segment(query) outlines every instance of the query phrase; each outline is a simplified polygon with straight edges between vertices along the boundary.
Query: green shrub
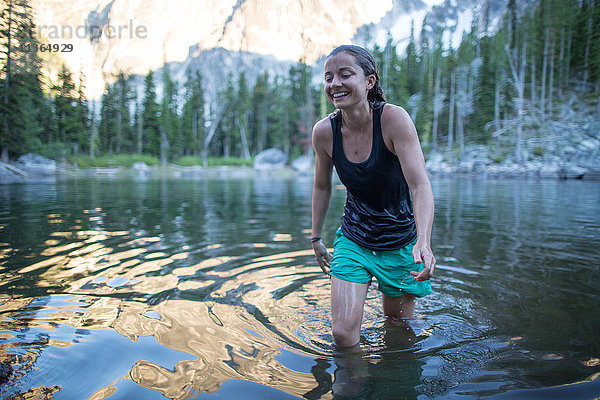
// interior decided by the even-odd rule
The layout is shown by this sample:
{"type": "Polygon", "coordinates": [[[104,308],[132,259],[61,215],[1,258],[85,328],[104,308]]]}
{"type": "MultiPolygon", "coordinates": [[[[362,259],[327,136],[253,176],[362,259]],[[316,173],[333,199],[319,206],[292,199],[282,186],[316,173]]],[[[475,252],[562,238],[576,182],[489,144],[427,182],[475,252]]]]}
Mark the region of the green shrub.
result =
{"type": "Polygon", "coordinates": [[[537,157],[542,157],[545,153],[545,148],[541,146],[537,146],[532,149],[532,151],[533,155],[537,157]]]}
{"type": "Polygon", "coordinates": [[[59,162],[66,158],[68,159],[72,152],[72,146],[66,143],[58,142],[53,142],[46,144],[42,145],[39,149],[39,154],[47,158],[55,160],[59,162]]]}
{"type": "Polygon", "coordinates": [[[80,168],[101,167],[130,167],[137,162],[143,162],[150,166],[160,165],[160,162],[158,158],[150,155],[128,154],[119,154],[117,155],[105,155],[96,157],[82,156],[74,156],[69,158],[70,163],[76,163],[80,168]]]}
{"type": "MultiPolygon", "coordinates": [[[[251,166],[253,162],[253,159],[248,160],[233,157],[227,158],[219,158],[209,157],[207,160],[207,166],[251,166]]],[[[173,163],[181,166],[202,166],[203,162],[201,157],[191,156],[185,156],[178,158],[173,163]]]]}

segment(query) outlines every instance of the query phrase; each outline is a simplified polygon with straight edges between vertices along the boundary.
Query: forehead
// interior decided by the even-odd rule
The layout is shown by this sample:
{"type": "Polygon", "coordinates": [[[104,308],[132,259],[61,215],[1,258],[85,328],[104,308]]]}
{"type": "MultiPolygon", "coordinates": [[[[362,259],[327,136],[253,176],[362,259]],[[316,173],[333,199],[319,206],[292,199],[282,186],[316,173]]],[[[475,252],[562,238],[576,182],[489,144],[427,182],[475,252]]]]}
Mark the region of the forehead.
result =
{"type": "Polygon", "coordinates": [[[325,74],[334,72],[342,69],[349,68],[355,70],[361,70],[360,66],[357,64],[356,60],[352,54],[346,52],[342,52],[331,56],[326,59],[324,68],[325,74]]]}

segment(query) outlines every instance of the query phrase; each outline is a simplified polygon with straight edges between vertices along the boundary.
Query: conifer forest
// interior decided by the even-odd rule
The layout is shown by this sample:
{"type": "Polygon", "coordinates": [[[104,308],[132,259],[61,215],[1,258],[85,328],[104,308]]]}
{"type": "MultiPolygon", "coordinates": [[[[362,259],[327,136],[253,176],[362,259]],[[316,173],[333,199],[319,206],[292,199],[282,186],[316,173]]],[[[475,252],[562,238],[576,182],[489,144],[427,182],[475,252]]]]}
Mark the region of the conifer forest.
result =
{"type": "MultiPolygon", "coordinates": [[[[51,158],[68,160],[77,156],[96,157],[109,154],[133,154],[175,164],[184,157],[209,158],[235,158],[248,160],[266,148],[277,147],[294,157],[309,153],[312,124],[332,110],[320,87],[313,84],[313,67],[302,62],[293,63],[287,75],[273,76],[266,71],[252,82],[242,70],[230,76],[215,98],[208,98],[200,72],[189,73],[185,82],[179,83],[170,76],[167,68],[149,71],[144,80],[143,91],[136,91],[131,77],[122,72],[106,87],[102,98],[95,101],[85,98],[85,76],[75,81],[73,72],[64,67],[52,82],[44,74],[44,63],[36,51],[22,51],[23,46],[42,46],[35,34],[32,8],[28,0],[5,0],[0,14],[0,157],[6,162],[26,153],[35,152],[51,158]]],[[[562,131],[561,124],[575,111],[600,115],[600,0],[540,0],[525,9],[519,8],[516,0],[508,0],[502,20],[492,28],[484,11],[459,43],[447,45],[443,39],[444,32],[413,33],[407,48],[398,49],[390,39],[387,45],[370,48],[377,60],[388,101],[403,106],[412,116],[426,153],[431,151],[460,153],[466,144],[486,145],[500,157],[512,156],[518,163],[529,153],[551,152],[562,131]]]]}

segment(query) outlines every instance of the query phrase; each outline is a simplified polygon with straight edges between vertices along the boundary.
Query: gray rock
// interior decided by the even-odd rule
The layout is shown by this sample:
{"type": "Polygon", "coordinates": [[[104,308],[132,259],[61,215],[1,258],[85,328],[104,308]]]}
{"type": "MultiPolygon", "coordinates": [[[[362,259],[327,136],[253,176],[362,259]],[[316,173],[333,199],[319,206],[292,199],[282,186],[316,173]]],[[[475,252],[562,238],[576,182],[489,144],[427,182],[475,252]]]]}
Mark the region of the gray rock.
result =
{"type": "Polygon", "coordinates": [[[313,157],[307,156],[304,156],[297,158],[292,161],[291,165],[293,169],[299,172],[306,172],[310,170],[314,165],[314,161],[313,157]]]}
{"type": "Polygon", "coordinates": [[[428,172],[435,173],[442,173],[447,171],[448,165],[444,160],[443,154],[434,152],[428,154],[426,164],[426,168],[428,172]]]}
{"type": "Polygon", "coordinates": [[[132,165],[132,168],[138,171],[144,172],[146,171],[150,171],[150,167],[144,162],[137,162],[132,165]]]}
{"type": "Polygon", "coordinates": [[[144,177],[148,176],[152,174],[151,168],[144,162],[137,162],[132,165],[132,170],[140,177],[144,177]]]}
{"type": "Polygon", "coordinates": [[[523,168],[524,168],[524,172],[526,176],[535,177],[539,176],[540,169],[542,168],[542,163],[538,161],[528,161],[524,163],[523,168]]]}
{"type": "Polygon", "coordinates": [[[558,178],[559,176],[559,171],[560,169],[558,165],[554,163],[545,163],[540,167],[538,171],[538,175],[543,178],[558,178]]]}
{"type": "Polygon", "coordinates": [[[584,150],[593,154],[597,153],[600,148],[600,142],[596,140],[594,140],[588,139],[590,140],[585,140],[579,144],[580,148],[584,150]]]}
{"type": "Polygon", "coordinates": [[[55,161],[42,156],[38,154],[29,153],[19,157],[16,164],[17,167],[22,170],[29,174],[40,175],[51,175],[55,174],[57,170],[57,166],[55,161]]]}
{"type": "Polygon", "coordinates": [[[253,167],[255,169],[261,170],[278,169],[284,168],[286,166],[288,159],[287,155],[283,151],[274,148],[270,148],[256,155],[254,160],[253,167]]]}
{"type": "Polygon", "coordinates": [[[482,160],[487,160],[489,157],[489,148],[484,145],[469,145],[465,147],[463,154],[463,159],[470,159],[479,161],[482,160]]]}
{"type": "Polygon", "coordinates": [[[466,160],[461,160],[458,167],[458,171],[461,173],[469,173],[473,172],[474,168],[474,160],[470,159],[464,159],[466,160]]]}
{"type": "Polygon", "coordinates": [[[558,177],[562,179],[582,179],[586,172],[586,169],[572,164],[564,164],[560,166],[558,173],[558,177]]]}
{"type": "Polygon", "coordinates": [[[589,157],[578,162],[578,166],[584,168],[586,171],[582,179],[600,180],[600,157],[589,157]]]}

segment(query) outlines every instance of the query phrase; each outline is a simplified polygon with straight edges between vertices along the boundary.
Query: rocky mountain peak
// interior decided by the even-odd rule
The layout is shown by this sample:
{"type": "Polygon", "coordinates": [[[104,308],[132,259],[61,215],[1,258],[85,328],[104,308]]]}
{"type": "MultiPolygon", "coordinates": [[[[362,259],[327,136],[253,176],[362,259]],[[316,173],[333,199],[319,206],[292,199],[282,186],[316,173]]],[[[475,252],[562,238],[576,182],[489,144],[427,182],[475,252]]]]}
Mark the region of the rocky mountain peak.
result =
{"type": "MultiPolygon", "coordinates": [[[[198,0],[79,0],[75,3],[56,0],[32,0],[39,32],[43,42],[73,44],[73,52],[59,54],[72,72],[84,74],[89,98],[97,98],[103,93],[106,82],[111,82],[119,71],[134,75],[143,75],[168,63],[183,65],[203,64],[203,60],[193,63],[193,59],[207,55],[214,49],[223,49],[232,54],[238,53],[259,55],[273,65],[272,70],[282,69],[276,63],[280,62],[287,66],[291,62],[301,60],[311,64],[339,44],[353,42],[361,44],[384,43],[390,35],[398,42],[407,42],[411,24],[414,20],[417,34],[425,17],[436,5],[439,13],[441,0],[375,0],[367,2],[360,0],[198,0]]],[[[470,4],[488,0],[446,0],[443,6],[458,15],[470,4]]],[[[242,57],[238,54],[236,58],[256,61],[256,57],[242,57]]],[[[178,72],[183,78],[184,72],[179,68],[178,72]]]]}

